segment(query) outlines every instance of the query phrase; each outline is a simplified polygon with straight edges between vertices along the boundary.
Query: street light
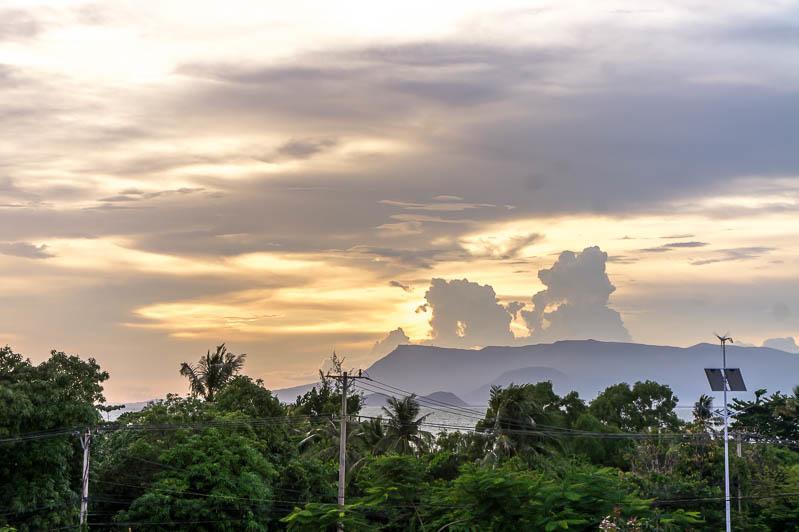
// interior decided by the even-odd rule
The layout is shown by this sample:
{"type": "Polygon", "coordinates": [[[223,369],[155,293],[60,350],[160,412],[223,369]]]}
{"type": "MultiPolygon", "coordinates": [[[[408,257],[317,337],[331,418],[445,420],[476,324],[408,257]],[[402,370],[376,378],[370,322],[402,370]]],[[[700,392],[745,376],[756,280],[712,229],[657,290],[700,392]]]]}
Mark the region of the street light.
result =
{"type": "Polygon", "coordinates": [[[723,410],[724,430],[723,434],[724,442],[725,495],[726,532],[731,532],[731,515],[729,469],[728,436],[728,428],[729,412],[727,404],[727,391],[746,391],[746,389],[741,372],[739,368],[726,368],[726,342],[733,343],[733,338],[726,336],[722,336],[716,335],[721,344],[723,361],[722,368],[705,368],[705,372],[712,391],[723,391],[723,410]]]}

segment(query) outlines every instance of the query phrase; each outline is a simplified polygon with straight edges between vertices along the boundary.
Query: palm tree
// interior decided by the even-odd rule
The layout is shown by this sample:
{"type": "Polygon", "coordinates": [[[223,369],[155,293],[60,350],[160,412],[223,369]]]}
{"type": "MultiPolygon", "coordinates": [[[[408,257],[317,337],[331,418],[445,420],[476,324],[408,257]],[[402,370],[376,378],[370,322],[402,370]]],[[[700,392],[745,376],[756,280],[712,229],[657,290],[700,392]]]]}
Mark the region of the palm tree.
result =
{"type": "Polygon", "coordinates": [[[537,427],[537,418],[548,423],[549,417],[531,396],[536,386],[531,384],[517,385],[512,383],[506,388],[491,386],[488,408],[484,419],[478,422],[477,427],[480,431],[485,431],[489,436],[486,442],[487,448],[484,463],[495,463],[502,457],[507,457],[529,451],[540,451],[545,447],[541,437],[535,434],[537,427]]]}
{"type": "Polygon", "coordinates": [[[395,451],[401,454],[409,454],[415,452],[420,452],[428,449],[432,440],[432,434],[421,429],[421,425],[430,414],[419,417],[420,406],[414,394],[400,399],[392,397],[387,400],[388,406],[381,408],[386,417],[385,435],[381,447],[388,451],[395,451]]]}
{"type": "Polygon", "coordinates": [[[205,356],[200,358],[196,366],[183,361],[179,373],[189,379],[192,396],[201,396],[207,401],[213,401],[215,394],[234,376],[240,371],[244,364],[246,354],[236,355],[227,351],[224,343],[216,347],[216,351],[212,354],[209,350],[205,356]]]}
{"type": "Polygon", "coordinates": [[[703,393],[695,403],[692,411],[695,423],[707,430],[712,426],[714,420],[713,405],[713,397],[703,393]]]}

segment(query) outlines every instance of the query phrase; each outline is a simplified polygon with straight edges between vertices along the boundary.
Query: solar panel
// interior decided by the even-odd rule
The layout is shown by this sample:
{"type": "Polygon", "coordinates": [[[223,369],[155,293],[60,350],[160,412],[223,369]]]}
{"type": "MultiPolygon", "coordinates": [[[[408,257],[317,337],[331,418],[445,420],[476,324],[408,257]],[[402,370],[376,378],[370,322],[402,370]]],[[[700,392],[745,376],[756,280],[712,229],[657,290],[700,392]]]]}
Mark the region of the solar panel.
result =
{"type": "Polygon", "coordinates": [[[724,391],[724,379],[721,368],[705,368],[706,375],[712,391],[724,391]]]}
{"type": "Polygon", "coordinates": [[[746,387],[744,382],[742,376],[741,372],[739,368],[726,368],[725,372],[728,388],[728,390],[735,391],[746,391],[746,387]]]}

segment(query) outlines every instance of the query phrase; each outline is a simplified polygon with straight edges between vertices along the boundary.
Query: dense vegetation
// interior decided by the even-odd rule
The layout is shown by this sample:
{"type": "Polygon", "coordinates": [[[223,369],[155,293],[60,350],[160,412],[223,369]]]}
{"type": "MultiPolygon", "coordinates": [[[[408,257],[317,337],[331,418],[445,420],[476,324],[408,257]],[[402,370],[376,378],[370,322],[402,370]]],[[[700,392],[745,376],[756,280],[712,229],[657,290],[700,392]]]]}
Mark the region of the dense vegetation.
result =
{"type": "MultiPolygon", "coordinates": [[[[559,397],[548,382],[493,389],[487,411],[463,430],[446,430],[423,417],[414,396],[391,399],[379,418],[358,417],[362,397],[356,389],[349,398],[347,505],[339,510],[336,501],[341,390],[339,382],[320,375],[320,384],[291,404],[281,404],[262,382],[240,374],[244,360],[220,347],[194,365],[184,364],[179,371],[189,380],[190,396],[169,395],[138,412],[123,414],[116,423],[104,423],[99,411],[106,410],[101,384],[109,377],[96,362],[54,351],[48,360],[36,366],[6,347],[0,353],[0,529],[35,530],[76,528],[80,498],[82,452],[77,433],[92,427],[89,521],[93,529],[175,530],[334,530],[339,521],[348,530],[718,530],[723,528],[722,454],[718,419],[709,396],[698,398],[690,423],[676,414],[677,399],[668,387],[651,381],[611,386],[592,401],[583,401],[575,392],[559,397]]],[[[736,401],[732,463],[733,515],[737,530],[798,530],[799,520],[799,388],[789,395],[759,391],[753,401],[736,401]]],[[[453,406],[429,404],[447,412],[453,406]]],[[[382,385],[363,381],[377,391],[382,385]]]]}

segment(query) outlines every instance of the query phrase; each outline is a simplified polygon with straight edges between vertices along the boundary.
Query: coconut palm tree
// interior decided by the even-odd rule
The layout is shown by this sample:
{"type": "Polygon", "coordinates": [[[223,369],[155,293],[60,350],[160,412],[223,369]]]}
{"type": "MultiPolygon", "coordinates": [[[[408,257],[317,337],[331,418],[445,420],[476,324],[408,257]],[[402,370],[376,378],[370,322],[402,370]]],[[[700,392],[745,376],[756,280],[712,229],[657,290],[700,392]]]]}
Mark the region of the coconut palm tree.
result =
{"type": "Polygon", "coordinates": [[[188,378],[192,396],[201,396],[207,401],[213,401],[215,394],[234,376],[240,371],[244,364],[246,354],[236,355],[227,351],[224,343],[216,347],[216,351],[212,354],[209,350],[205,356],[201,357],[196,365],[183,362],[180,369],[180,374],[188,378]]]}
{"type": "Polygon", "coordinates": [[[385,434],[381,448],[387,451],[395,451],[401,454],[409,454],[415,452],[421,452],[429,448],[432,441],[432,434],[421,429],[421,425],[430,414],[419,416],[420,406],[414,394],[400,399],[392,397],[387,400],[388,405],[381,408],[386,417],[385,434]]]}
{"type": "Polygon", "coordinates": [[[702,394],[694,405],[693,412],[694,422],[705,431],[713,432],[712,431],[718,416],[713,411],[713,397],[706,394],[702,394]]]}

